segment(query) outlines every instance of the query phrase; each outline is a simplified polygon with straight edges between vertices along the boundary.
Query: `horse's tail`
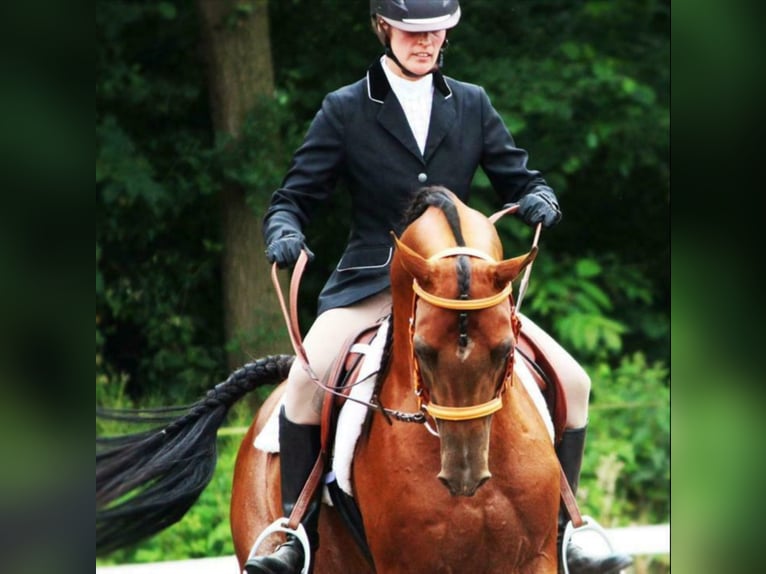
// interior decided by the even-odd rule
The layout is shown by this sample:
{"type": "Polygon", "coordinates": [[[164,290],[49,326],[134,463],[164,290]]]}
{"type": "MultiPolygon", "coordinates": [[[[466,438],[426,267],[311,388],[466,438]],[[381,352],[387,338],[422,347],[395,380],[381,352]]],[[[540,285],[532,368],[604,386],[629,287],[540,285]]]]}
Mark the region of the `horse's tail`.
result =
{"type": "Polygon", "coordinates": [[[231,406],[253,389],[262,385],[279,383],[286,378],[294,357],[285,355],[267,357],[246,365],[232,373],[227,379],[208,392],[204,398],[189,406],[147,410],[97,411],[97,416],[133,422],[154,423],[153,429],[122,436],[96,438],[96,555],[103,555],[151,536],[180,520],[194,503],[212,478],[217,458],[216,445],[217,431],[231,406]]]}

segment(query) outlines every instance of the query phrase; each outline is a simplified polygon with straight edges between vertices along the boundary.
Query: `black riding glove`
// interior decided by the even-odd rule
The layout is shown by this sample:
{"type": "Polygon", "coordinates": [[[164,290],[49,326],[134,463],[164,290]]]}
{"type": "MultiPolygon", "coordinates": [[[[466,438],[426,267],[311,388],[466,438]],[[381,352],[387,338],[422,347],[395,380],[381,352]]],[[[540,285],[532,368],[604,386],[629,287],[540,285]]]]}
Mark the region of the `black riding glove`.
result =
{"type": "Polygon", "coordinates": [[[310,262],[314,257],[314,253],[305,245],[305,237],[300,233],[295,232],[283,236],[271,242],[266,249],[266,256],[270,263],[277,263],[279,268],[290,268],[294,266],[299,257],[301,250],[305,250],[310,262]]]}
{"type": "Polygon", "coordinates": [[[302,249],[306,250],[309,260],[313,259],[314,255],[305,244],[305,238],[301,231],[301,223],[296,214],[285,210],[278,210],[268,214],[264,220],[263,232],[265,243],[267,247],[265,252],[269,262],[277,264],[279,268],[292,268],[297,261],[302,249]]]}
{"type": "Polygon", "coordinates": [[[541,222],[544,228],[550,228],[559,222],[562,216],[555,194],[550,188],[538,188],[537,190],[521,198],[519,205],[518,215],[524,222],[531,226],[541,222]]]}

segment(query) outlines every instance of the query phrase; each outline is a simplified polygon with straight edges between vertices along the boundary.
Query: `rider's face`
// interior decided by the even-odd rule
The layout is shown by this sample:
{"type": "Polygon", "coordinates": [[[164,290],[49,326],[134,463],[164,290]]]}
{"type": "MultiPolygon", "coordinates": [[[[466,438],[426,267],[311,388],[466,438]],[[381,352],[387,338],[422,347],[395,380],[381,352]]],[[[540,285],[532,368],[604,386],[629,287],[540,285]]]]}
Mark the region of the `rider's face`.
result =
{"type": "MultiPolygon", "coordinates": [[[[390,39],[391,49],[403,66],[413,73],[420,76],[428,73],[433,69],[439,56],[439,52],[446,38],[446,30],[442,30],[427,32],[409,32],[390,27],[390,39]]],[[[404,78],[413,79],[405,75],[398,66],[391,67],[396,74],[404,78]]]]}

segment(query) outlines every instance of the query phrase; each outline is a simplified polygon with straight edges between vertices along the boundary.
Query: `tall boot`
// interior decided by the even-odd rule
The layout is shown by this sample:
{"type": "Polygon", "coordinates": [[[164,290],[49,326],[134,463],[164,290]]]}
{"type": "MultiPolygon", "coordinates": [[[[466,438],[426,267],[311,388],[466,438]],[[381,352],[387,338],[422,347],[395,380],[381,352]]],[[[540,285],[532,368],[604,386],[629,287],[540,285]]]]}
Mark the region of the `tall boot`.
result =
{"type": "MultiPolygon", "coordinates": [[[[289,517],[308,478],[320,452],[321,444],[320,426],[297,424],[287,419],[283,405],[279,415],[279,431],[282,507],[285,516],[289,517]]],[[[253,557],[246,562],[244,570],[248,574],[299,574],[304,564],[304,551],[301,543],[295,536],[288,534],[286,542],[281,545],[270,555],[253,557]]],[[[313,570],[314,555],[319,545],[318,522],[321,500],[319,490],[307,509],[301,522],[305,528],[311,550],[311,569],[313,570]]]]}
{"type": "MultiPolygon", "coordinates": [[[[588,555],[586,551],[570,539],[567,551],[567,566],[569,574],[616,574],[634,562],[629,555],[614,553],[609,555],[593,556],[588,555]]],[[[578,486],[585,442],[586,426],[576,429],[565,429],[561,443],[556,447],[556,453],[572,490],[575,494],[578,486]]],[[[562,506],[559,514],[557,547],[559,551],[559,571],[563,573],[563,565],[560,560],[563,555],[562,545],[564,532],[568,519],[566,509],[562,506]]]]}

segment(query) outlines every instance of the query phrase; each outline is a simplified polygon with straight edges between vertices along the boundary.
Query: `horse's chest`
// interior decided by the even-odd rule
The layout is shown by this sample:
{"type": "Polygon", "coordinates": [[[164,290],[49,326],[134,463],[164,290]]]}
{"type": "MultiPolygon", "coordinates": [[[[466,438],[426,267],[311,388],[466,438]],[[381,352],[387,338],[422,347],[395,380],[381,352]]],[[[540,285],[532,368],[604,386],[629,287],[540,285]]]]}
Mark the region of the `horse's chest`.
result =
{"type": "MultiPolygon", "coordinates": [[[[526,566],[539,555],[556,554],[548,547],[555,539],[558,487],[556,467],[546,463],[547,456],[531,456],[527,449],[510,446],[490,454],[490,467],[493,476],[472,496],[453,496],[438,477],[440,469],[439,440],[418,427],[403,432],[389,426],[380,434],[373,433],[357,453],[354,472],[359,504],[371,549],[380,562],[378,572],[409,572],[428,571],[451,572],[549,571],[526,566]],[[477,557],[482,557],[477,569],[477,557]]],[[[556,461],[552,448],[548,448],[551,460],[556,461]]]]}
{"type": "Polygon", "coordinates": [[[387,510],[367,524],[367,530],[374,555],[381,560],[379,572],[503,572],[524,571],[515,569],[513,565],[525,564],[540,551],[541,543],[555,532],[555,520],[547,520],[547,525],[541,524],[540,517],[522,517],[505,497],[445,497],[438,493],[444,488],[427,493],[423,490],[386,503],[387,510]]]}

